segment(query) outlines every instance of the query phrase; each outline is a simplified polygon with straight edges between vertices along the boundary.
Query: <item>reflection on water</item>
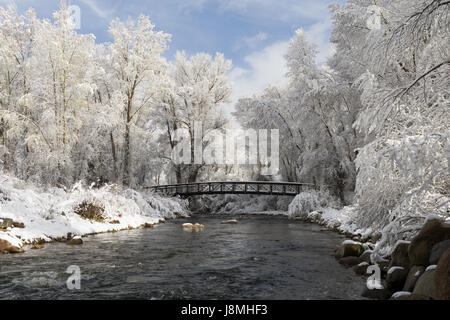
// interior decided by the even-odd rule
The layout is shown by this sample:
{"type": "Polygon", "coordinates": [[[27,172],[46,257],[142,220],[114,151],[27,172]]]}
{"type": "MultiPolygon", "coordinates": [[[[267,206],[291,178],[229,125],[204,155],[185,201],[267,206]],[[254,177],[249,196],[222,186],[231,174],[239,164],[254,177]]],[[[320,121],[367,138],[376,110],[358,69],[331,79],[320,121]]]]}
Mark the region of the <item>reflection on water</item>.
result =
{"type": "Polygon", "coordinates": [[[288,219],[284,217],[236,215],[239,223],[235,225],[227,225],[219,223],[231,217],[214,215],[167,222],[152,229],[144,229],[92,236],[85,239],[85,244],[81,246],[70,246],[60,243],[48,244],[44,250],[30,251],[22,255],[0,255],[0,299],[225,299],[359,299],[364,285],[364,280],[338,264],[332,256],[333,249],[343,238],[318,226],[288,219]],[[65,272],[71,264],[81,267],[81,290],[67,290],[66,281],[70,275],[65,272]],[[185,222],[199,223],[207,226],[202,232],[184,231],[181,226],[185,222]]]}

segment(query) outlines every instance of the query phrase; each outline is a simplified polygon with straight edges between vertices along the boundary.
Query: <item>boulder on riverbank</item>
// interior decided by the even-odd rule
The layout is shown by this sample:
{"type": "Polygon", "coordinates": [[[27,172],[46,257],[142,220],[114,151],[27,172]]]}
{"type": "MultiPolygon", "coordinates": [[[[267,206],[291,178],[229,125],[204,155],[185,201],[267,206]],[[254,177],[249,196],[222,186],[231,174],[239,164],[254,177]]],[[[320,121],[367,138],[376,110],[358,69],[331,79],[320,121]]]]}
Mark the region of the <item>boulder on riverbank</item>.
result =
{"type": "Polygon", "coordinates": [[[412,293],[425,296],[432,298],[430,299],[436,299],[435,284],[434,278],[435,270],[430,270],[424,272],[417,281],[417,282],[412,293]]]}
{"type": "Polygon", "coordinates": [[[371,259],[371,255],[373,251],[374,250],[367,250],[362,253],[363,254],[359,257],[361,261],[361,262],[365,262],[369,264],[373,263],[372,262],[371,259]]]}
{"type": "Polygon", "coordinates": [[[438,243],[433,246],[430,254],[429,263],[431,265],[437,264],[443,254],[449,249],[450,249],[450,239],[438,243]]]}
{"type": "Polygon", "coordinates": [[[346,256],[348,257],[344,257],[340,259],[339,258],[339,263],[347,267],[352,267],[357,265],[361,262],[359,258],[354,256],[346,256]]]}
{"type": "Polygon", "coordinates": [[[395,300],[399,301],[406,300],[432,300],[430,297],[418,294],[413,294],[409,293],[411,294],[402,294],[391,298],[390,300],[395,300]]]}
{"type": "Polygon", "coordinates": [[[408,270],[410,265],[408,251],[410,245],[410,241],[398,241],[391,255],[391,261],[389,265],[389,269],[393,267],[401,267],[408,270]]]}
{"type": "Polygon", "coordinates": [[[0,239],[0,252],[2,251],[6,251],[8,249],[13,245],[7,241],[6,240],[0,239]]]}
{"type": "Polygon", "coordinates": [[[336,251],[335,256],[338,260],[339,259],[347,257],[358,257],[363,253],[363,249],[362,244],[351,240],[347,240],[342,243],[342,244],[336,251]]]}
{"type": "Polygon", "coordinates": [[[386,280],[387,285],[392,291],[396,291],[401,290],[404,286],[404,284],[408,275],[408,270],[402,267],[399,267],[395,266],[397,267],[392,267],[388,270],[386,280]]]}
{"type": "Polygon", "coordinates": [[[6,254],[11,253],[9,254],[24,253],[24,251],[23,249],[13,245],[9,242],[5,240],[1,239],[0,240],[0,253],[6,254]]]}
{"type": "Polygon", "coordinates": [[[68,245],[82,245],[83,243],[83,241],[81,237],[75,237],[65,243],[68,245]]]}
{"type": "Polygon", "coordinates": [[[415,285],[420,277],[424,272],[426,267],[422,266],[412,266],[410,269],[404,285],[403,290],[404,291],[412,292],[414,289],[415,285]]]}
{"type": "Polygon", "coordinates": [[[441,300],[450,300],[450,249],[448,249],[442,256],[439,261],[435,270],[434,278],[435,288],[436,299],[441,300]]]}
{"type": "Polygon", "coordinates": [[[367,298],[379,300],[385,300],[389,299],[392,295],[392,291],[387,288],[373,289],[365,288],[362,294],[362,296],[367,298]]]}
{"type": "Polygon", "coordinates": [[[370,265],[370,264],[366,262],[362,262],[357,265],[354,266],[353,269],[354,272],[359,275],[365,275],[367,274],[367,270],[370,265]]]}
{"type": "Polygon", "coordinates": [[[425,224],[416,236],[412,240],[408,250],[409,259],[410,265],[417,265],[428,266],[433,246],[440,242],[450,239],[450,225],[441,220],[437,219],[433,219],[426,222],[425,224]]]}

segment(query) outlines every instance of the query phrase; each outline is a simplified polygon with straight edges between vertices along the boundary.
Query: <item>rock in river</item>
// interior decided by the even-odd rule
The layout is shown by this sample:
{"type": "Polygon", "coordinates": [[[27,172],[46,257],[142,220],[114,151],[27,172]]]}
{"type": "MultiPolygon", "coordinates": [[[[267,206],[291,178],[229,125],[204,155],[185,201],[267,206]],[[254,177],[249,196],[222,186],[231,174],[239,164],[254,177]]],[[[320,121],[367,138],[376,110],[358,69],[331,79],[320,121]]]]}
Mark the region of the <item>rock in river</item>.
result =
{"type": "Polygon", "coordinates": [[[220,223],[222,224],[236,224],[239,222],[236,220],[227,220],[229,221],[224,221],[220,223]]]}
{"type": "Polygon", "coordinates": [[[357,242],[346,240],[348,241],[344,241],[342,245],[338,248],[335,255],[337,259],[341,259],[342,258],[351,256],[355,257],[359,257],[361,254],[363,250],[361,244],[357,242]]]}
{"type": "Polygon", "coordinates": [[[66,244],[71,245],[82,245],[83,243],[83,239],[82,241],[81,237],[77,236],[66,242],[66,244]]]}

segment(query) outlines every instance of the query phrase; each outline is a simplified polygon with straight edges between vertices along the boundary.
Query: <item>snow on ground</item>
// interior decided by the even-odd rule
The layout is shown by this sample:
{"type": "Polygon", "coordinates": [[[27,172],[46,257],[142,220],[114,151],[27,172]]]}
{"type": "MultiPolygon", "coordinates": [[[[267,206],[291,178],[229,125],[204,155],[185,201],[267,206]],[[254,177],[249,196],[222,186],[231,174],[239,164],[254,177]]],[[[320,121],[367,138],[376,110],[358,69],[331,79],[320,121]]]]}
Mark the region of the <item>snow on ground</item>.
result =
{"type": "Polygon", "coordinates": [[[357,206],[347,206],[340,208],[338,203],[335,202],[329,194],[323,191],[317,191],[311,190],[297,195],[289,206],[288,212],[288,216],[295,217],[317,223],[337,230],[344,233],[360,234],[363,237],[369,237],[374,231],[370,228],[360,229],[355,223],[355,218],[359,213],[357,206]]]}
{"type": "Polygon", "coordinates": [[[404,296],[408,296],[412,294],[411,292],[404,291],[401,291],[394,293],[392,296],[393,299],[396,299],[404,296]]]}
{"type": "Polygon", "coordinates": [[[9,228],[5,231],[0,231],[0,238],[9,242],[13,245],[20,247],[38,240],[51,241],[52,239],[66,237],[69,232],[76,236],[81,236],[89,234],[116,231],[132,228],[137,228],[147,224],[155,224],[167,219],[175,218],[177,215],[188,216],[187,203],[181,200],[172,198],[164,198],[157,195],[147,194],[131,190],[121,190],[117,187],[107,186],[99,189],[85,188],[80,184],[75,185],[73,189],[67,192],[59,188],[44,188],[35,186],[15,178],[0,173],[0,219],[10,219],[20,223],[24,223],[25,228],[9,228]],[[74,211],[82,202],[91,203],[103,208],[104,221],[100,222],[84,219],[74,211]]]}

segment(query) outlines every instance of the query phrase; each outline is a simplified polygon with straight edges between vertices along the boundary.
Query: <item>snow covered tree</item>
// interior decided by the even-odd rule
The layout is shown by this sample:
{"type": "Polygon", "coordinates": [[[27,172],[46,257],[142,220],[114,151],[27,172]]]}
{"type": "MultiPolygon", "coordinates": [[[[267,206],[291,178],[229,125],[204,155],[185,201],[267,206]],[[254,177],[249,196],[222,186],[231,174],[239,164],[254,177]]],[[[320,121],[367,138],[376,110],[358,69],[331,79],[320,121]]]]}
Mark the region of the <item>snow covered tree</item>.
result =
{"type": "MultiPolygon", "coordinates": [[[[175,148],[178,142],[175,136],[176,129],[186,129],[189,134],[191,159],[192,163],[188,165],[180,164],[173,164],[177,182],[195,182],[202,169],[204,168],[204,164],[194,164],[194,153],[195,139],[201,140],[213,130],[223,129],[227,121],[220,107],[223,103],[227,102],[231,94],[231,89],[227,74],[231,67],[231,62],[225,59],[222,54],[218,54],[213,58],[207,54],[201,53],[188,58],[184,52],[178,52],[169,78],[163,91],[159,105],[159,121],[163,128],[164,136],[171,151],[175,148]],[[199,126],[199,130],[195,132],[195,125],[199,126]]],[[[171,158],[171,155],[166,155],[166,158],[171,158]]],[[[202,144],[202,148],[207,146],[202,144]]]]}
{"type": "Polygon", "coordinates": [[[292,40],[286,56],[288,71],[287,75],[289,82],[287,87],[282,89],[274,87],[267,88],[262,95],[240,100],[235,115],[245,128],[279,128],[284,139],[281,149],[281,161],[283,178],[288,180],[305,182],[328,187],[345,203],[344,192],[354,188],[355,171],[353,161],[355,157],[354,151],[356,140],[355,133],[352,127],[356,114],[355,110],[349,106],[342,92],[343,88],[335,81],[336,73],[317,67],[315,60],[316,50],[306,41],[302,30],[298,30],[292,40]]]}
{"type": "Polygon", "coordinates": [[[34,11],[30,9],[25,16],[18,15],[17,10],[13,5],[5,9],[0,6],[0,36],[2,40],[0,43],[0,161],[4,162],[7,168],[9,168],[15,153],[19,145],[24,146],[24,158],[29,150],[28,144],[24,141],[32,125],[36,129],[40,129],[37,124],[32,118],[30,113],[29,106],[25,103],[19,103],[21,98],[30,93],[30,81],[31,77],[29,61],[34,44],[36,21],[34,11]]]}
{"type": "Polygon", "coordinates": [[[359,113],[355,125],[363,145],[356,160],[358,171],[356,186],[357,198],[361,213],[358,223],[363,226],[382,226],[396,219],[417,219],[431,212],[448,215],[449,157],[449,65],[450,49],[448,19],[450,4],[446,1],[435,0],[423,1],[378,1],[374,11],[374,2],[359,0],[350,0],[343,6],[334,8],[335,29],[333,37],[337,50],[333,65],[339,72],[342,78],[352,82],[354,92],[361,92],[362,109],[359,113]],[[374,14],[378,23],[367,23],[369,16],[374,14]],[[345,67],[352,72],[344,71],[345,67]]]}
{"type": "Polygon", "coordinates": [[[115,98],[115,107],[123,111],[123,119],[120,131],[123,135],[123,183],[127,185],[132,184],[133,168],[133,148],[132,138],[135,133],[144,135],[149,132],[148,127],[150,119],[151,105],[157,95],[162,76],[166,71],[167,65],[165,60],[161,55],[167,48],[167,43],[171,37],[162,31],[155,31],[155,27],[147,16],[140,16],[136,25],[131,19],[126,24],[117,19],[111,23],[110,32],[114,40],[110,45],[109,62],[111,67],[108,71],[112,76],[108,78],[111,82],[110,95],[115,98]]]}

